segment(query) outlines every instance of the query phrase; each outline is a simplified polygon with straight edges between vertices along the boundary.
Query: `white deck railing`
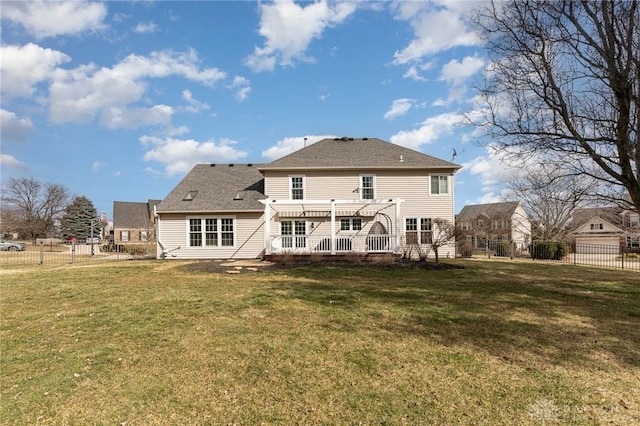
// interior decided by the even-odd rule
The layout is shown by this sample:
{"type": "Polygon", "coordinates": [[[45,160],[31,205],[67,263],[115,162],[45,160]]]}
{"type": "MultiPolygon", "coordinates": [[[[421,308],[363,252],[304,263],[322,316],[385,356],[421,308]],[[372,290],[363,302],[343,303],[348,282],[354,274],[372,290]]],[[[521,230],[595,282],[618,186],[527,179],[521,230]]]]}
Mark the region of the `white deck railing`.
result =
{"type": "Polygon", "coordinates": [[[383,234],[385,235],[368,235],[340,236],[335,237],[335,247],[332,251],[332,237],[325,235],[279,235],[270,237],[271,253],[276,254],[290,253],[297,254],[309,254],[314,253],[329,254],[334,253],[338,254],[353,253],[391,253],[396,252],[396,240],[395,235],[383,234]]]}

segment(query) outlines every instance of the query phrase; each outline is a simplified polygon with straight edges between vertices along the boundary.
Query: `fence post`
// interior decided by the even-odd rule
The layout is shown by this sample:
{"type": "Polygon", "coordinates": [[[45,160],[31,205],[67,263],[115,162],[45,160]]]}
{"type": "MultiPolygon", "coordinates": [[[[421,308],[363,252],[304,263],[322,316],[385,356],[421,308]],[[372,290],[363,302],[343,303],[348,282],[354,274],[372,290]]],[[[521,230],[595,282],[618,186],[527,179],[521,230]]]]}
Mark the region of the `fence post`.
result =
{"type": "Polygon", "coordinates": [[[623,248],[620,250],[621,254],[621,269],[624,270],[624,265],[625,249],[623,248]]]}
{"type": "Polygon", "coordinates": [[[41,266],[44,262],[44,241],[40,241],[40,262],[39,262],[41,266]]]}
{"type": "Polygon", "coordinates": [[[71,254],[71,263],[72,265],[75,261],[76,247],[76,242],[74,241],[72,241],[71,254]]]}

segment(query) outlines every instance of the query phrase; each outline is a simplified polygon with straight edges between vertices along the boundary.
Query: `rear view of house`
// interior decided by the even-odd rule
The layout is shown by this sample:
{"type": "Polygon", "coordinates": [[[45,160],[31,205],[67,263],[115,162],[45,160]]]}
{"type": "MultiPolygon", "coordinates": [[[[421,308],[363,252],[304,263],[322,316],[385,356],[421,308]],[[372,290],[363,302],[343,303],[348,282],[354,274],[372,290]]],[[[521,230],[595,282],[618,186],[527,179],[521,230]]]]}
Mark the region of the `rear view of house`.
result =
{"type": "MultiPolygon", "coordinates": [[[[454,174],[461,166],[374,138],[338,138],[325,139],[268,164],[203,164],[195,166],[157,207],[160,256],[182,258],[256,258],[287,253],[300,254],[399,253],[407,241],[428,246],[436,229],[436,217],[454,222],[453,205],[454,174]]],[[[454,244],[440,249],[440,255],[454,256],[454,244]]]]}

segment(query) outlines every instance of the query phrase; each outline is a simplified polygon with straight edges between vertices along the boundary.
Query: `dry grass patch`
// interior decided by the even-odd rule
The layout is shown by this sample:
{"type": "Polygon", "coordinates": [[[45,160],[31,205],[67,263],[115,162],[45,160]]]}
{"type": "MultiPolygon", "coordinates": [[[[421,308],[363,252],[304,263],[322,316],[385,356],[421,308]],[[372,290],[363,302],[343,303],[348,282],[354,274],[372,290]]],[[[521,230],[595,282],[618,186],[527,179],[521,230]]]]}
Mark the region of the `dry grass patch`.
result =
{"type": "Polygon", "coordinates": [[[192,271],[180,262],[140,261],[86,268],[69,267],[12,274],[2,281],[2,399],[1,424],[319,424],[631,424],[640,422],[640,391],[636,383],[640,374],[640,296],[638,274],[521,263],[458,262],[464,269],[436,270],[372,268],[316,267],[265,270],[258,273],[238,275],[192,271]]]}

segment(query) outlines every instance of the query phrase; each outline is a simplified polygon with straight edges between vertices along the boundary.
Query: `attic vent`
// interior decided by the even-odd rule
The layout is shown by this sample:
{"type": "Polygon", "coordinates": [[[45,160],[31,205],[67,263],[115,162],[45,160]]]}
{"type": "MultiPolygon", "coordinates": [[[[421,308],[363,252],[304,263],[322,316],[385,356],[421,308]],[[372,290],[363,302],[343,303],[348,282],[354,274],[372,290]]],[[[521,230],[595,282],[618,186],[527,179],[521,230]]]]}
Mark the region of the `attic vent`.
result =
{"type": "Polygon", "coordinates": [[[183,201],[192,201],[195,197],[197,195],[198,191],[189,191],[185,196],[183,199],[183,201]]]}
{"type": "Polygon", "coordinates": [[[234,200],[244,200],[246,193],[246,191],[244,190],[241,190],[237,191],[234,197],[234,200]]]}

